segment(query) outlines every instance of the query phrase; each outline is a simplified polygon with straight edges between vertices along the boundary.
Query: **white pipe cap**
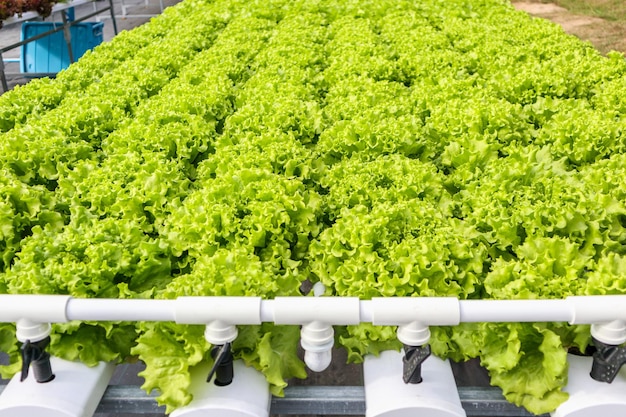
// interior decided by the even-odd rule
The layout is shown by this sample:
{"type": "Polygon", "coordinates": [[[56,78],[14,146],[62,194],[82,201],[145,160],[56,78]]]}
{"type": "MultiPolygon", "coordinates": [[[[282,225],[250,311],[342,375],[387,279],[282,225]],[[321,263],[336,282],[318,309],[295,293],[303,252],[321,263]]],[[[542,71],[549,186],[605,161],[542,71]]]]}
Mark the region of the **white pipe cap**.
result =
{"type": "Polygon", "coordinates": [[[626,341],[626,323],[620,320],[616,320],[608,323],[596,324],[591,325],[591,333],[594,338],[603,343],[610,345],[620,345],[626,341]]]}
{"type": "Polygon", "coordinates": [[[51,331],[51,325],[48,323],[39,323],[24,319],[22,319],[17,321],[16,326],[16,334],[18,341],[24,343],[28,340],[32,342],[38,342],[44,339],[50,335],[51,331]]]}
{"type": "Polygon", "coordinates": [[[206,340],[210,343],[214,345],[222,345],[233,342],[236,338],[238,334],[238,331],[235,325],[228,324],[218,320],[215,320],[206,325],[205,331],[204,335],[206,340]]]}
{"type": "Polygon", "coordinates": [[[307,366],[311,371],[316,372],[321,372],[327,369],[330,364],[332,360],[332,355],[331,350],[326,350],[319,352],[305,351],[304,357],[304,361],[307,366]]]}
{"type": "Polygon", "coordinates": [[[398,326],[397,335],[399,341],[406,345],[411,346],[420,346],[424,345],[428,343],[431,335],[429,328],[421,323],[416,322],[412,322],[412,323],[405,325],[398,326]]]}

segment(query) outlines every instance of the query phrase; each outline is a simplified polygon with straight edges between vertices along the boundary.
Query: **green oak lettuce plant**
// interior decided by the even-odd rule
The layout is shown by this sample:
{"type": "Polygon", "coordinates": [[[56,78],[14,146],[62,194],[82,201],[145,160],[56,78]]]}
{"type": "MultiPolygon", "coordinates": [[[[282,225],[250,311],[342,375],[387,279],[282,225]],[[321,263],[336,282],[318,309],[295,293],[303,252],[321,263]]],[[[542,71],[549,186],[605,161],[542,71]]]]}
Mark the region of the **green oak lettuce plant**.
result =
{"type": "MultiPolygon", "coordinates": [[[[68,294],[79,297],[148,298],[168,299],[200,295],[303,296],[301,288],[320,280],[333,295],[367,298],[379,296],[453,296],[462,299],[546,299],[589,294],[625,293],[626,195],[624,175],[626,59],[616,52],[605,57],[550,23],[519,13],[503,0],[400,1],[272,0],[186,0],[151,21],[100,46],[52,80],[37,81],[0,96],[0,293],[68,294]]],[[[433,353],[459,361],[477,357],[509,400],[537,414],[552,411],[566,399],[567,349],[584,351],[590,340],[589,327],[556,323],[485,323],[431,328],[433,353]]],[[[189,384],[194,366],[211,361],[203,327],[170,323],[88,323],[55,324],[50,349],[55,355],[83,362],[141,360],[146,364],[144,389],[159,391],[158,400],[169,412],[190,402],[189,384]]],[[[233,345],[235,356],[263,372],[278,396],[289,378],[307,376],[297,353],[298,329],[267,324],[241,327],[233,345]]],[[[337,344],[345,348],[351,361],[399,347],[394,328],[365,325],[337,327],[337,344]]],[[[0,349],[10,356],[10,364],[0,368],[6,377],[20,368],[14,324],[0,324],[0,349]]]]}

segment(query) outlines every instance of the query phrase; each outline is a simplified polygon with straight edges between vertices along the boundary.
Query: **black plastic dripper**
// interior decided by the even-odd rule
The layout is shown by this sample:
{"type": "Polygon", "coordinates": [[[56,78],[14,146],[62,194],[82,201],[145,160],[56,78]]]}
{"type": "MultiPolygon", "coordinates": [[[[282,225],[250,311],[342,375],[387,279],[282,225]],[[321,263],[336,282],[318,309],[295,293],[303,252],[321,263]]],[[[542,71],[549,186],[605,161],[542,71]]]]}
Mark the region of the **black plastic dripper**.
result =
{"type": "Polygon", "coordinates": [[[29,369],[32,366],[34,376],[37,382],[44,383],[52,381],[55,377],[52,371],[50,361],[50,354],[45,350],[50,342],[50,337],[47,337],[34,343],[29,340],[22,344],[21,348],[22,366],[20,381],[24,381],[28,377],[29,369]]]}
{"type": "Polygon", "coordinates": [[[214,346],[211,350],[211,355],[215,362],[207,378],[207,382],[209,382],[215,374],[215,385],[220,386],[226,386],[231,384],[234,376],[233,363],[233,357],[230,343],[225,343],[227,344],[214,346]]]}
{"type": "Polygon", "coordinates": [[[417,384],[422,382],[421,369],[422,363],[430,356],[431,352],[430,345],[416,346],[411,346],[405,345],[404,348],[405,355],[403,359],[403,379],[406,384],[417,384]]]}
{"type": "Polygon", "coordinates": [[[593,356],[592,371],[591,369],[590,375],[595,381],[611,383],[615,378],[626,361],[626,347],[620,347],[616,345],[611,345],[603,343],[593,338],[593,342],[597,349],[593,356]]]}

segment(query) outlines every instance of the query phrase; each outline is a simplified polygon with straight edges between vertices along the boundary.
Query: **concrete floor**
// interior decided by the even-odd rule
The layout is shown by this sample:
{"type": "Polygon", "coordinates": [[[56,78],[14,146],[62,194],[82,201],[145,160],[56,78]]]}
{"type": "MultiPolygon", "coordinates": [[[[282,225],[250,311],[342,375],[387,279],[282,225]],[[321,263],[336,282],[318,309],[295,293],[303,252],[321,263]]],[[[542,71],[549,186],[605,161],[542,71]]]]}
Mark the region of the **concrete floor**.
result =
{"type": "MultiPolygon", "coordinates": [[[[161,12],[163,8],[176,4],[180,0],[113,0],[113,6],[118,32],[131,29],[145,23],[161,12]]],[[[2,55],[5,61],[5,71],[10,89],[16,85],[26,83],[32,78],[20,72],[20,47],[8,51],[2,55]]],[[[5,24],[0,30],[0,49],[21,41],[22,22],[10,24],[5,24]]],[[[110,10],[106,10],[87,21],[104,21],[103,41],[107,42],[115,36],[110,10]]],[[[109,6],[108,0],[98,0],[74,7],[76,19],[109,6]]],[[[56,12],[43,21],[49,22],[62,22],[61,12],[56,12]]]]}

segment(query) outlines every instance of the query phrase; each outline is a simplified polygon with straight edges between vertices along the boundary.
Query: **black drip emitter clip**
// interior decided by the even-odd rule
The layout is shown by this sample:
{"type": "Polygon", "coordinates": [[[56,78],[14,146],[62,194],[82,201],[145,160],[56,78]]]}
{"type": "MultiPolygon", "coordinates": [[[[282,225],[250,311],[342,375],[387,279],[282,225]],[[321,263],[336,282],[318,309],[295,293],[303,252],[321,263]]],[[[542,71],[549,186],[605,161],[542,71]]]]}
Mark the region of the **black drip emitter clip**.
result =
{"type": "Polygon", "coordinates": [[[32,366],[34,376],[37,382],[44,383],[52,381],[55,376],[52,371],[50,360],[50,354],[45,350],[51,341],[49,336],[39,341],[33,342],[26,340],[21,347],[22,368],[20,381],[24,381],[28,376],[30,366],[32,366]]]}
{"type": "Polygon", "coordinates": [[[215,362],[207,378],[207,382],[209,382],[215,374],[215,385],[220,386],[226,386],[232,383],[234,374],[233,365],[233,357],[231,349],[231,343],[224,343],[226,344],[213,346],[211,350],[211,355],[215,362]]]}
{"type": "Polygon", "coordinates": [[[615,379],[621,368],[626,362],[626,347],[621,347],[616,345],[612,345],[601,342],[593,337],[593,342],[597,350],[594,352],[593,357],[592,369],[590,375],[595,381],[611,383],[615,379]]]}
{"type": "Polygon", "coordinates": [[[417,384],[422,382],[421,369],[422,363],[430,356],[431,352],[430,345],[427,344],[422,346],[412,346],[404,345],[405,356],[403,358],[403,379],[406,384],[417,384]]]}

